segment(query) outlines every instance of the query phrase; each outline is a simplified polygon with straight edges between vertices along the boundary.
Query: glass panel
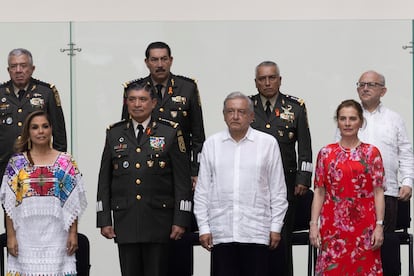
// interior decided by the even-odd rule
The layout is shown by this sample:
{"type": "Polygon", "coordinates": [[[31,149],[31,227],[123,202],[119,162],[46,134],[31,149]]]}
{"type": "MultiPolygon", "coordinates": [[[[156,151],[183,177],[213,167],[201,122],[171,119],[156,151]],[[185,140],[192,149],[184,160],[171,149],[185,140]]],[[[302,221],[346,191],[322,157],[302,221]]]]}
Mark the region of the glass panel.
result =
{"type": "Polygon", "coordinates": [[[7,81],[10,79],[7,70],[8,63],[7,60],[8,54],[12,49],[19,48],[24,48],[30,51],[33,57],[33,62],[36,67],[32,77],[48,83],[54,84],[58,90],[60,95],[66,123],[68,144],[68,150],[71,150],[71,129],[70,125],[71,121],[70,106],[70,77],[69,56],[59,50],[66,48],[69,41],[69,23],[63,23],[0,23],[0,32],[2,39],[1,44],[0,67],[0,82],[7,81]]]}
{"type": "MultiPolygon", "coordinates": [[[[56,84],[61,96],[68,130],[68,139],[72,146],[71,150],[78,162],[87,183],[90,206],[80,223],[80,231],[88,235],[91,242],[92,275],[120,275],[115,245],[101,237],[95,228],[95,214],[96,186],[106,127],[120,119],[123,92],[122,83],[149,74],[144,62],[144,50],[151,41],[165,41],[171,46],[174,59],[172,73],[197,78],[203,106],[206,134],[210,135],[224,128],[221,110],[224,97],[230,92],[237,90],[249,95],[257,93],[254,83],[255,66],[263,60],[274,60],[280,65],[282,78],[281,92],[304,98],[307,105],[315,155],[322,146],[333,141],[335,126],[333,119],[335,109],[341,100],[349,98],[358,99],[355,84],[362,71],[373,69],[383,73],[387,80],[388,92],[383,99],[384,104],[404,115],[409,134],[413,134],[412,69],[412,56],[400,47],[412,39],[411,21],[316,20],[312,21],[208,21],[186,22],[78,22],[72,23],[72,41],[70,39],[70,23],[0,23],[0,33],[3,38],[1,46],[0,67],[7,69],[7,54],[12,48],[23,47],[32,51],[36,68],[34,76],[39,79],[56,84]],[[71,41],[82,51],[73,56],[72,71],[69,56],[59,50],[66,47],[71,41]],[[73,142],[69,139],[73,131],[73,142]]],[[[194,276],[209,276],[209,257],[197,248],[194,276]]],[[[295,263],[295,275],[305,275],[305,265],[295,263]]],[[[0,70],[0,80],[9,80],[7,70],[0,70]]]]}
{"type": "MultiPolygon", "coordinates": [[[[264,60],[274,60],[279,64],[283,78],[281,92],[304,98],[308,109],[314,154],[324,145],[333,141],[335,126],[333,118],[335,110],[340,101],[349,98],[358,99],[355,84],[363,71],[373,69],[383,73],[387,79],[388,93],[383,99],[385,104],[403,115],[410,133],[412,133],[412,101],[412,97],[411,56],[402,50],[402,45],[411,39],[411,21],[393,21],[331,20],[327,21],[255,21],[141,22],[74,23],[73,40],[83,50],[75,58],[75,112],[74,117],[76,137],[76,152],[88,183],[96,183],[106,126],[120,119],[123,88],[121,84],[126,81],[146,76],[148,71],[144,63],[144,51],[150,42],[159,40],[167,42],[171,46],[174,62],[171,72],[197,78],[204,110],[206,134],[210,135],[224,128],[221,110],[224,97],[235,89],[250,95],[257,93],[254,83],[255,65],[264,60]]],[[[101,265],[92,267],[95,275],[119,273],[114,261],[117,257],[115,249],[108,249],[107,262],[98,261],[101,265]]],[[[195,267],[195,276],[209,275],[208,259],[204,254],[202,265],[195,267]]],[[[95,243],[100,248],[92,248],[92,252],[110,246],[97,236],[95,243]]],[[[296,275],[305,275],[305,265],[295,264],[296,275]]],[[[198,252],[196,258],[202,255],[198,252]]]]}

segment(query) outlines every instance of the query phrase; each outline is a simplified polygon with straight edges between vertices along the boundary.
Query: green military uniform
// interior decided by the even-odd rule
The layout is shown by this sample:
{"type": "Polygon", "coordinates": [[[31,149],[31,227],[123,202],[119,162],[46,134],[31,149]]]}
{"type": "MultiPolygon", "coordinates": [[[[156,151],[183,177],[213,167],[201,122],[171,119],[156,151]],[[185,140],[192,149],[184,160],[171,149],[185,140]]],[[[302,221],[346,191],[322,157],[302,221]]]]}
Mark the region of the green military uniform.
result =
{"type": "Polygon", "coordinates": [[[27,116],[32,112],[38,110],[44,110],[49,114],[53,129],[53,147],[58,150],[63,152],[67,151],[66,131],[64,117],[59,95],[54,85],[53,85],[31,78],[27,89],[21,100],[15,95],[14,88],[11,80],[0,85],[0,170],[0,174],[3,175],[5,167],[10,157],[13,153],[13,148],[15,141],[21,134],[23,123],[27,116]]]}
{"type": "MultiPolygon", "coordinates": [[[[198,174],[199,162],[198,157],[201,152],[202,146],[205,140],[205,136],[204,129],[202,111],[199,92],[196,84],[194,80],[181,76],[170,74],[164,96],[162,100],[157,102],[157,105],[153,112],[153,116],[156,118],[162,118],[178,122],[183,133],[184,140],[191,163],[191,176],[197,176],[198,174]]],[[[124,84],[125,89],[131,84],[137,82],[145,82],[153,85],[150,75],[145,78],[130,81],[124,84]]],[[[128,119],[129,115],[125,103],[124,105],[122,115],[122,119],[128,119]]]]}
{"type": "MultiPolygon", "coordinates": [[[[170,74],[165,88],[165,92],[161,101],[157,100],[157,105],[153,112],[154,118],[163,118],[174,121],[179,123],[182,130],[191,170],[191,176],[197,176],[199,168],[199,158],[205,138],[202,111],[200,97],[196,82],[189,78],[170,74]]],[[[174,251],[170,259],[170,276],[180,275],[181,276],[189,276],[193,274],[193,245],[194,235],[198,241],[198,235],[187,231],[181,240],[172,242],[172,246],[174,251]]],[[[139,82],[144,82],[154,86],[150,75],[146,77],[124,83],[125,91],[131,83],[139,82]]],[[[122,116],[123,119],[128,119],[129,116],[126,105],[124,104],[122,116]]],[[[192,221],[191,231],[196,231],[197,227],[195,218],[193,214],[192,221]]]]}
{"type": "Polygon", "coordinates": [[[254,104],[255,118],[251,125],[254,128],[267,133],[273,136],[277,139],[281,153],[287,187],[289,207],[285,217],[284,226],[282,233],[282,237],[286,250],[283,255],[286,259],[286,264],[282,264],[278,263],[278,258],[270,262],[276,266],[271,271],[277,270],[280,271],[282,265],[288,269],[284,275],[292,275],[292,271],[293,267],[292,262],[291,235],[294,225],[294,216],[297,197],[293,196],[296,184],[302,184],[308,187],[311,185],[312,165],[312,159],[311,140],[309,128],[306,108],[303,100],[279,92],[273,109],[269,118],[266,115],[261,98],[259,93],[250,97],[254,104]]]}
{"type": "Polygon", "coordinates": [[[175,128],[160,122],[152,121],[144,132],[139,145],[130,120],[124,120],[110,127],[107,131],[105,147],[103,152],[99,176],[97,200],[97,226],[101,227],[114,225],[117,243],[168,242],[172,224],[184,227],[188,227],[190,219],[191,203],[191,190],[189,170],[184,142],[181,131],[174,123],[175,128]]]}

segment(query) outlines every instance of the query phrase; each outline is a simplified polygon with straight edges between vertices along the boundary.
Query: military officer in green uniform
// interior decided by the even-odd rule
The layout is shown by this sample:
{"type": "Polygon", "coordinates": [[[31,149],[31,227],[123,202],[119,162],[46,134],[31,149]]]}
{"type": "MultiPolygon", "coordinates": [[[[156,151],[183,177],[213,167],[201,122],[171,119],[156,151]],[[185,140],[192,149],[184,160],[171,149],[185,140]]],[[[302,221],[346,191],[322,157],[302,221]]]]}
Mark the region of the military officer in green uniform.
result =
{"type": "Polygon", "coordinates": [[[150,85],[145,82],[131,84],[126,91],[126,103],[130,118],[108,127],[99,176],[97,198],[97,227],[101,228],[101,234],[108,239],[114,238],[118,246],[122,276],[165,276],[168,272],[169,241],[181,239],[190,222],[192,208],[190,170],[183,134],[177,123],[168,120],[155,118],[150,114],[158,102],[150,85]]]}
{"type": "Polygon", "coordinates": [[[279,69],[276,63],[269,61],[265,61],[256,66],[256,74],[255,83],[259,93],[251,97],[254,105],[255,113],[255,119],[251,125],[254,128],[265,132],[275,137],[279,143],[287,188],[289,206],[285,218],[282,233],[282,246],[271,252],[271,266],[269,275],[282,275],[293,276],[293,269],[291,235],[293,231],[295,210],[296,203],[300,196],[305,194],[311,184],[312,166],[312,158],[311,141],[306,108],[303,100],[287,95],[280,93],[281,78],[279,69]]]}
{"type": "Polygon", "coordinates": [[[36,110],[44,110],[49,114],[53,128],[53,147],[58,150],[63,152],[67,151],[67,145],[65,123],[59,95],[55,86],[32,78],[32,75],[35,69],[33,62],[32,54],[26,49],[19,48],[11,51],[8,56],[8,70],[11,80],[0,85],[0,176],[4,174],[5,167],[10,157],[13,153],[14,144],[16,139],[20,138],[23,122],[30,113],[36,110]]]}
{"type": "MultiPolygon", "coordinates": [[[[150,72],[149,76],[144,78],[131,81],[124,84],[125,89],[136,82],[145,82],[150,84],[156,89],[158,101],[153,113],[154,118],[162,118],[176,122],[178,122],[181,128],[187,150],[188,159],[190,163],[192,186],[195,187],[199,168],[199,157],[205,138],[202,111],[199,92],[195,81],[185,77],[172,74],[170,70],[173,62],[170,46],[163,42],[153,42],[148,45],[145,54],[145,63],[150,72]]],[[[193,269],[193,251],[192,242],[195,236],[198,241],[198,235],[187,231],[182,240],[172,242],[173,255],[171,253],[170,266],[170,276],[191,276],[193,269]]],[[[122,118],[127,120],[129,116],[125,103],[124,105],[122,118]]],[[[196,230],[196,223],[193,215],[191,230],[196,230]]],[[[126,98],[124,92],[124,104],[126,98]]]]}

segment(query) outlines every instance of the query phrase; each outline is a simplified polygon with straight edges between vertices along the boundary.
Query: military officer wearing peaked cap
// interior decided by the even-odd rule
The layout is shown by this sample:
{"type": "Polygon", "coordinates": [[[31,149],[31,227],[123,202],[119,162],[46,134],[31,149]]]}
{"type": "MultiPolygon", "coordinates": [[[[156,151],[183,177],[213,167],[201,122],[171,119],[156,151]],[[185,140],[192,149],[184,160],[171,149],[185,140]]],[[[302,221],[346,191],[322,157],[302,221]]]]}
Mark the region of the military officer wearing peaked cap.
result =
{"type": "MultiPolygon", "coordinates": [[[[148,46],[145,52],[145,63],[150,72],[147,77],[127,82],[123,85],[126,89],[135,82],[144,82],[152,85],[157,93],[158,102],[156,107],[153,112],[154,117],[161,118],[178,122],[181,128],[187,150],[188,159],[190,163],[193,190],[196,184],[199,167],[199,157],[205,137],[201,104],[200,97],[196,82],[189,78],[172,74],[170,70],[173,62],[170,46],[163,42],[152,42],[148,46]]],[[[193,274],[193,247],[192,245],[194,234],[187,231],[183,238],[178,241],[172,242],[172,247],[173,253],[170,260],[170,275],[189,276],[193,274]]],[[[129,115],[125,104],[124,103],[122,118],[127,120],[129,115]]],[[[193,215],[191,230],[196,230],[196,223],[193,215]]]]}
{"type": "Polygon", "coordinates": [[[33,62],[32,54],[26,49],[19,48],[11,51],[8,56],[8,71],[11,79],[0,85],[0,175],[3,175],[7,163],[10,157],[13,153],[13,147],[16,139],[20,137],[24,120],[30,113],[36,110],[44,110],[49,114],[53,128],[53,147],[58,150],[63,152],[67,151],[67,146],[65,122],[60,100],[59,94],[55,86],[32,78],[32,75],[35,69],[33,62]]]}
{"type": "Polygon", "coordinates": [[[312,159],[311,140],[307,117],[307,113],[304,101],[295,97],[280,93],[281,78],[279,69],[276,63],[269,61],[265,61],[256,66],[256,74],[255,83],[259,93],[251,97],[254,105],[255,113],[255,119],[251,125],[254,128],[265,132],[275,137],[279,143],[287,188],[289,206],[285,217],[284,226],[282,232],[282,246],[271,253],[271,260],[270,275],[280,275],[293,276],[293,264],[291,238],[294,225],[294,218],[297,201],[300,197],[306,193],[311,184],[312,166],[312,159]]]}
{"type": "Polygon", "coordinates": [[[192,206],[191,195],[190,170],[183,135],[177,123],[165,119],[159,120],[150,115],[157,101],[150,86],[144,83],[136,83],[129,86],[126,92],[126,103],[131,118],[117,123],[108,128],[106,138],[99,175],[97,199],[97,227],[101,227],[101,234],[108,239],[114,238],[118,246],[122,276],[136,275],[153,276],[165,276],[168,272],[169,239],[176,240],[180,239],[189,225],[192,206]],[[142,124],[142,133],[138,130],[142,124]]]}

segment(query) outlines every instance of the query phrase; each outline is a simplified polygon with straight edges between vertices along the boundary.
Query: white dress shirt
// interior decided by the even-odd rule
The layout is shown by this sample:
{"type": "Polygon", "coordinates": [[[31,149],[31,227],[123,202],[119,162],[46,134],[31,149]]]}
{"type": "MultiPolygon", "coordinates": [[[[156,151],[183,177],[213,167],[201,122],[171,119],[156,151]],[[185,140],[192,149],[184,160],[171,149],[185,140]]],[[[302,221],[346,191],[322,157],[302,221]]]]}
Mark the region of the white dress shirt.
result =
{"type": "Polygon", "coordinates": [[[408,138],[403,118],[397,113],[380,104],[372,113],[364,109],[364,116],[366,123],[363,128],[359,131],[359,136],[360,140],[374,145],[380,150],[382,157],[385,171],[386,187],[385,195],[388,195],[397,197],[399,192],[398,172],[400,173],[399,177],[402,185],[406,185],[412,187],[414,178],[414,158],[411,143],[408,138]]]}
{"type": "Polygon", "coordinates": [[[246,136],[238,142],[232,139],[228,130],[223,131],[209,137],[204,143],[201,155],[200,168],[194,198],[194,211],[198,223],[200,235],[208,233],[212,234],[213,244],[234,242],[264,244],[268,246],[270,232],[281,232],[283,221],[288,205],[286,197],[286,187],[281,157],[279,147],[276,139],[270,135],[253,129],[250,126],[246,136]]]}
{"type": "MultiPolygon", "coordinates": [[[[385,190],[384,194],[389,196],[398,197],[399,191],[399,184],[408,186],[412,188],[414,180],[414,159],[412,146],[407,134],[403,118],[397,113],[387,108],[381,103],[372,113],[364,109],[364,115],[365,121],[363,126],[360,130],[358,135],[360,140],[367,143],[372,144],[379,149],[383,160],[383,164],[385,171],[385,190]]],[[[340,139],[339,131],[337,131],[336,141],[340,139]]]]}

